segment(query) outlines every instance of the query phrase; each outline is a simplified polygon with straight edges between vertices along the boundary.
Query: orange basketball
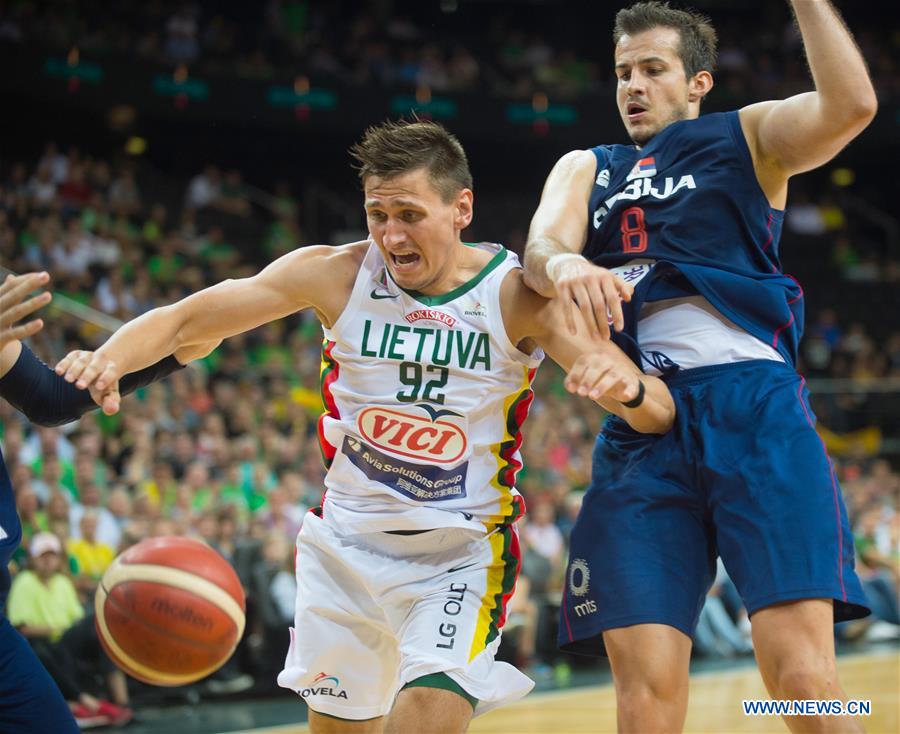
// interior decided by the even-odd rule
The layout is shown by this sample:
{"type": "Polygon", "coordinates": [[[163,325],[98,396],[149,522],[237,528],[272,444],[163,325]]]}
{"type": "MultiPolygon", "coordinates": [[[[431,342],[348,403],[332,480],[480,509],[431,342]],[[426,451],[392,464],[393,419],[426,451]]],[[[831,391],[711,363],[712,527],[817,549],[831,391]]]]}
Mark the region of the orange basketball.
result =
{"type": "Polygon", "coordinates": [[[198,680],[217,670],[232,654],[243,633],[245,621],[245,599],[241,584],[235,572],[225,559],[209,546],[199,541],[181,537],[159,537],[144,540],[121,554],[106,570],[95,597],[96,625],[102,645],[113,661],[125,672],[144,682],[161,686],[177,686],[198,680]]]}

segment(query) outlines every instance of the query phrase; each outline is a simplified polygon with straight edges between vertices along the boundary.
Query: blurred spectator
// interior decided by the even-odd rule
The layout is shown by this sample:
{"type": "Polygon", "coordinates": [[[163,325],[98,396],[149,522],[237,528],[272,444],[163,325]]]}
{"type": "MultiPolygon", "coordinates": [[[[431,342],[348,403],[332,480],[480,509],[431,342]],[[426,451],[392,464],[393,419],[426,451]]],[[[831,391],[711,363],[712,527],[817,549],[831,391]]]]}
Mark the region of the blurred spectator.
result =
{"type": "Polygon", "coordinates": [[[186,196],[185,205],[190,209],[199,210],[216,203],[220,197],[221,187],[220,173],[217,167],[211,165],[204,168],[202,172],[193,177],[189,183],[186,196]]]}
{"type": "Polygon", "coordinates": [[[118,177],[110,184],[108,196],[109,204],[112,211],[118,214],[123,214],[127,216],[135,216],[141,210],[141,196],[132,170],[127,168],[121,171],[118,177]]]}
{"type": "Polygon", "coordinates": [[[532,504],[529,520],[523,531],[523,537],[528,546],[548,561],[553,569],[558,569],[562,565],[565,546],[563,535],[555,523],[554,510],[553,504],[546,499],[542,499],[532,504]]]}
{"type": "Polygon", "coordinates": [[[81,587],[93,592],[102,577],[103,573],[115,557],[115,548],[97,540],[98,516],[94,510],[89,510],[82,513],[79,525],[80,537],[68,539],[67,552],[76,560],[80,575],[87,583],[81,587]]]}
{"type": "Polygon", "coordinates": [[[93,513],[96,518],[96,527],[94,531],[94,539],[89,542],[96,542],[114,549],[118,547],[121,533],[119,525],[108,509],[102,506],[101,499],[101,491],[93,481],[88,481],[80,489],[79,501],[73,503],[69,513],[69,521],[73,539],[82,539],[82,517],[87,513],[93,513]]]}
{"type": "Polygon", "coordinates": [[[236,216],[245,217],[251,213],[246,188],[243,183],[241,173],[236,169],[231,169],[225,175],[218,192],[218,196],[215,200],[216,205],[223,211],[236,216]]]}
{"type": "Polygon", "coordinates": [[[197,40],[198,30],[197,21],[190,6],[186,4],[170,17],[166,24],[166,40],[164,49],[167,60],[174,64],[188,64],[194,61],[200,52],[199,44],[197,40]]]}

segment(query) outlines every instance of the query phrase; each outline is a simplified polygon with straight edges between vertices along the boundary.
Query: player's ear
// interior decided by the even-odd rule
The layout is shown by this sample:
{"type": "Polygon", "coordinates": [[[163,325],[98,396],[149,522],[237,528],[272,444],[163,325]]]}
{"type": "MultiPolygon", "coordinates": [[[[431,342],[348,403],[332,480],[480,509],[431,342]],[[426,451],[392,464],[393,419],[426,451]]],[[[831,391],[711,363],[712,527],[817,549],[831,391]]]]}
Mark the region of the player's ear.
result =
{"type": "Polygon", "coordinates": [[[709,71],[701,70],[694,75],[689,82],[689,102],[701,102],[706,95],[710,92],[714,84],[712,75],[709,71]]]}
{"type": "Polygon", "coordinates": [[[457,196],[455,207],[455,224],[458,229],[462,230],[468,227],[473,217],[473,192],[469,188],[464,188],[457,196]]]}

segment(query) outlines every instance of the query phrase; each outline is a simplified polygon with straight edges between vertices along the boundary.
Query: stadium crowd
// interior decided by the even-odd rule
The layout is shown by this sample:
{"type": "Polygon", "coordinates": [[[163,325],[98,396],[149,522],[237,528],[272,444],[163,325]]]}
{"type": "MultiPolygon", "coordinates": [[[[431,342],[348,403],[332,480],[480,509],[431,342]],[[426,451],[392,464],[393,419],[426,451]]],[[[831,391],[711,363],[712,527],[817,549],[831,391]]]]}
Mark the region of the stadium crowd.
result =
{"type": "MultiPolygon", "coordinates": [[[[105,3],[94,0],[77,4],[31,0],[13,3],[0,10],[0,43],[40,43],[64,54],[77,47],[88,58],[137,57],[160,67],[188,66],[192,72],[261,80],[307,76],[316,84],[376,85],[382,87],[426,87],[438,93],[484,92],[505,97],[526,98],[539,91],[570,99],[609,88],[614,77],[598,52],[595,34],[571,34],[572,23],[590,23],[599,11],[606,22],[607,8],[589,10],[582,4],[557,4],[551,15],[539,4],[489,6],[449,0],[428,4],[388,0],[376,3],[314,3],[307,0],[270,0],[264,3],[192,3],[181,0],[105,3]]],[[[733,18],[720,24],[719,85],[722,99],[779,98],[807,87],[806,69],[798,54],[800,39],[780,2],[734,9],[733,18]],[[762,30],[747,37],[748,21],[762,30]]],[[[896,96],[898,85],[896,39],[875,13],[855,31],[879,91],[896,96]]]]}

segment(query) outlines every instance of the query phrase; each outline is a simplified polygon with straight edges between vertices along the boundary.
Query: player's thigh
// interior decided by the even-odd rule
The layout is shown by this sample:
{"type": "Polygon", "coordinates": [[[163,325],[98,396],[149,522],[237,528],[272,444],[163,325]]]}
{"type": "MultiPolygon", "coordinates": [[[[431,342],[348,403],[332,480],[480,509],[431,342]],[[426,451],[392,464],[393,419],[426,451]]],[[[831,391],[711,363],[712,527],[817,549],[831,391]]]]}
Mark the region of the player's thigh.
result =
{"type": "Polygon", "coordinates": [[[798,671],[808,674],[817,673],[828,679],[836,679],[836,668],[833,623],[833,603],[831,599],[806,599],[770,606],[756,612],[751,619],[754,648],[756,657],[764,678],[767,682],[778,686],[781,679],[798,671]]]}
{"type": "Polygon", "coordinates": [[[372,598],[363,581],[365,570],[361,565],[359,549],[331,532],[320,518],[309,514],[298,538],[297,567],[298,592],[290,645],[284,668],[278,676],[279,685],[293,690],[300,695],[312,710],[335,718],[359,721],[377,718],[388,712],[397,688],[398,650],[393,632],[387,625],[382,611],[372,598]]]}
{"type": "Polygon", "coordinates": [[[609,629],[602,634],[617,691],[621,695],[635,695],[643,699],[649,693],[655,698],[671,701],[687,700],[689,669],[692,644],[691,638],[683,632],[669,625],[651,624],[640,624],[632,626],[609,629]]]}
{"type": "Polygon", "coordinates": [[[78,734],[79,729],[69,708],[58,688],[25,639],[4,618],[0,623],[0,730],[6,734],[78,734]]]}
{"type": "Polygon", "coordinates": [[[595,447],[592,486],[587,493],[571,536],[570,555],[563,594],[559,641],[562,649],[589,654],[602,653],[601,634],[604,630],[640,624],[666,624],[691,635],[713,576],[714,558],[703,493],[690,479],[689,447],[678,427],[664,437],[647,437],[636,434],[618,421],[608,421],[595,447]]]}
{"type": "Polygon", "coordinates": [[[806,598],[833,598],[837,620],[862,615],[866,600],[853,568],[853,539],[834,467],[814,426],[814,420],[800,376],[782,365],[766,365],[732,384],[734,396],[709,412],[715,427],[705,429],[706,452],[704,462],[718,550],[750,614],[769,605],[806,598]],[[715,415],[716,411],[731,411],[731,417],[715,415]]]}

